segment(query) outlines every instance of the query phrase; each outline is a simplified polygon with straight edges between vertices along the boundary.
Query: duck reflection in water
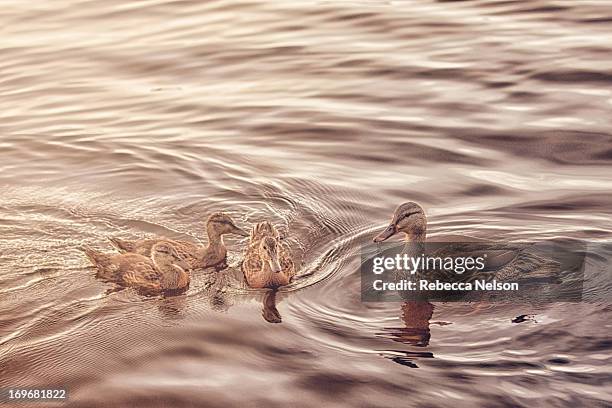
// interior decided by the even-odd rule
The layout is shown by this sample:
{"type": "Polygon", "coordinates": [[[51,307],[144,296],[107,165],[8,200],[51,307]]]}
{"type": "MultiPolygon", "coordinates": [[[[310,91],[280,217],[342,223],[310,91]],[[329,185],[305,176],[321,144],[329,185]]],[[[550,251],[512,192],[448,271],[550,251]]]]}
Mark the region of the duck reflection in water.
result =
{"type": "Polygon", "coordinates": [[[177,321],[185,318],[185,311],[187,304],[188,298],[185,294],[178,296],[163,296],[159,301],[157,307],[162,318],[168,321],[177,321]]]}
{"type": "Polygon", "coordinates": [[[203,302],[207,303],[210,310],[217,312],[227,312],[238,301],[262,300],[262,318],[269,323],[282,323],[282,317],[277,308],[278,299],[278,288],[266,289],[262,296],[261,292],[251,295],[239,294],[239,289],[245,285],[241,270],[231,266],[224,271],[203,273],[197,274],[195,285],[196,294],[168,297],[164,297],[160,304],[159,309],[163,316],[169,319],[179,319],[183,317],[183,309],[187,306],[189,297],[198,298],[198,303],[203,302]]]}
{"type": "Polygon", "coordinates": [[[263,304],[262,315],[265,320],[270,323],[282,323],[282,318],[276,306],[276,301],[277,289],[268,290],[264,295],[262,303],[263,304]]]}

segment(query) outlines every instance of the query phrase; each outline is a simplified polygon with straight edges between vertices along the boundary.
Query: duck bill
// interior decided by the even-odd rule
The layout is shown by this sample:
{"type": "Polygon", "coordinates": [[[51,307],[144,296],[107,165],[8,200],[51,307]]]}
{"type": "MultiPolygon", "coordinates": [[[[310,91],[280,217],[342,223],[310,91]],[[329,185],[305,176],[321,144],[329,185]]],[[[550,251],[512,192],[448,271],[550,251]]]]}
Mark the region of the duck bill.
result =
{"type": "Polygon", "coordinates": [[[392,236],[396,234],[396,230],[394,224],[390,224],[389,226],[375,237],[373,238],[373,242],[377,242],[376,243],[385,241],[392,236]]]}
{"type": "Polygon", "coordinates": [[[281,272],[282,269],[280,264],[278,260],[276,259],[272,259],[268,261],[269,263],[270,268],[272,272],[277,273],[281,272]]]}
{"type": "Polygon", "coordinates": [[[242,229],[234,225],[232,225],[232,233],[240,236],[247,237],[249,236],[249,233],[242,229]]]}

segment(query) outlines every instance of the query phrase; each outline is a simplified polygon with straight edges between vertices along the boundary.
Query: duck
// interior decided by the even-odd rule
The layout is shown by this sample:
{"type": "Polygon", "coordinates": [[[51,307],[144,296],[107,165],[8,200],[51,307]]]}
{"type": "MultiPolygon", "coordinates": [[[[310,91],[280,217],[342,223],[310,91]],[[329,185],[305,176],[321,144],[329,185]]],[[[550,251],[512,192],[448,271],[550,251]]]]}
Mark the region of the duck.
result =
{"type": "Polygon", "coordinates": [[[228,234],[233,234],[245,237],[250,236],[247,232],[237,226],[228,214],[221,212],[217,212],[210,215],[206,222],[206,227],[208,238],[208,244],[204,246],[187,241],[171,240],[164,238],[133,240],[127,240],[111,237],[108,238],[116,249],[122,253],[134,253],[146,256],[150,256],[152,247],[157,243],[161,241],[169,242],[189,265],[191,269],[202,269],[212,267],[216,267],[218,270],[226,268],[227,250],[223,241],[223,235],[228,234]]]}
{"type": "Polygon", "coordinates": [[[159,295],[165,293],[182,292],[188,288],[190,283],[189,265],[178,252],[170,241],[158,241],[151,247],[150,258],[140,254],[130,253],[121,254],[100,252],[87,247],[80,248],[97,269],[97,277],[105,281],[114,283],[121,287],[131,287],[143,295],[159,295]]]}
{"type": "Polygon", "coordinates": [[[294,263],[288,246],[283,242],[277,229],[270,222],[266,221],[254,226],[251,232],[249,241],[241,267],[247,285],[252,288],[269,288],[274,289],[289,284],[296,273],[294,263]]]}
{"type": "Polygon", "coordinates": [[[395,210],[388,226],[373,238],[373,242],[380,243],[385,241],[397,234],[404,234],[404,241],[416,243],[434,242],[443,243],[460,243],[441,248],[437,254],[443,256],[446,249],[457,254],[463,244],[466,249],[465,256],[472,252],[487,256],[485,272],[492,273],[496,279],[505,280],[549,280],[559,284],[558,279],[555,275],[559,272],[559,263],[528,252],[521,249],[513,248],[509,245],[497,245],[491,241],[469,236],[457,235],[444,235],[427,239],[427,217],[422,206],[415,202],[410,201],[400,204],[395,210]]]}
{"type": "MultiPolygon", "coordinates": [[[[402,234],[404,242],[423,243],[427,242],[454,243],[467,243],[468,251],[474,249],[477,243],[482,243],[484,249],[492,242],[474,237],[462,235],[443,235],[427,239],[427,219],[424,209],[416,202],[406,202],[401,204],[396,208],[388,225],[372,239],[376,244],[386,241],[395,235],[402,234]]],[[[559,271],[558,264],[535,255],[513,250],[487,250],[487,267],[491,269],[495,276],[501,280],[512,279],[518,280],[528,276],[542,277],[546,280],[553,276],[553,281],[558,282],[554,276],[559,271]]],[[[422,347],[428,346],[431,338],[430,324],[435,310],[434,304],[425,299],[405,300],[401,307],[400,317],[406,327],[389,329],[390,334],[395,341],[422,347]]],[[[418,367],[415,363],[401,357],[395,357],[391,359],[400,364],[418,367]]],[[[436,322],[440,324],[450,324],[445,322],[436,322]]],[[[476,308],[481,307],[477,303],[476,308]]]]}

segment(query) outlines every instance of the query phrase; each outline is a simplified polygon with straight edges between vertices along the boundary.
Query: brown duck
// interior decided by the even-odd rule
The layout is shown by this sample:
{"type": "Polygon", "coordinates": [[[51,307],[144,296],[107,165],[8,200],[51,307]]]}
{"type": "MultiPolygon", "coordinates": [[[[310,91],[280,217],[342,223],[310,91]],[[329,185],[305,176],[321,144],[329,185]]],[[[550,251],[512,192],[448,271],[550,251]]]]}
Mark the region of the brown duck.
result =
{"type": "Polygon", "coordinates": [[[206,222],[206,227],[208,238],[208,243],[205,247],[191,242],[171,240],[165,238],[153,239],[131,240],[124,240],[116,238],[109,238],[112,244],[122,253],[134,253],[146,256],[150,256],[152,247],[161,240],[171,243],[181,257],[189,264],[191,269],[200,269],[214,266],[220,268],[226,267],[225,262],[227,255],[227,250],[223,241],[223,234],[235,234],[241,236],[248,236],[248,233],[235,225],[231,217],[224,213],[218,212],[211,215],[206,222]]]}
{"type": "Polygon", "coordinates": [[[181,291],[188,288],[190,281],[190,276],[187,271],[190,267],[182,258],[170,242],[166,241],[158,241],[151,247],[151,256],[147,257],[143,255],[131,253],[121,254],[110,254],[99,252],[89,248],[81,248],[98,270],[97,277],[103,280],[115,283],[122,287],[132,287],[142,294],[149,295],[156,295],[166,292],[181,291]]]}
{"type": "Polygon", "coordinates": [[[295,268],[289,248],[282,242],[276,229],[270,222],[263,222],[256,225],[252,230],[249,242],[242,265],[242,270],[246,281],[249,286],[253,288],[277,288],[288,284],[295,275],[295,268]]]}
{"type": "MultiPolygon", "coordinates": [[[[496,278],[501,280],[524,279],[531,279],[550,280],[556,283],[559,270],[559,263],[522,250],[499,249],[496,245],[486,240],[469,236],[455,235],[444,235],[432,238],[426,238],[427,224],[427,218],[423,209],[420,205],[414,202],[406,202],[397,207],[388,226],[372,240],[377,243],[382,242],[397,234],[405,234],[405,241],[412,242],[471,243],[471,248],[476,248],[476,244],[483,244],[478,255],[487,254],[487,268],[489,273],[493,273],[496,278]]],[[[444,248],[439,252],[444,256],[444,248]]]]}

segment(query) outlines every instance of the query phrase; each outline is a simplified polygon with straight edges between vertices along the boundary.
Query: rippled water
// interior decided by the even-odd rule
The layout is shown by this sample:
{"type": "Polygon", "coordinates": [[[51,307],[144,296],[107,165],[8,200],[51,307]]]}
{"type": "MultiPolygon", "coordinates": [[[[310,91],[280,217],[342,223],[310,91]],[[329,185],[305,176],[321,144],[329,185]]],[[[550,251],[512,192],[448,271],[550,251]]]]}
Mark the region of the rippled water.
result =
{"type": "MultiPolygon", "coordinates": [[[[0,62],[0,386],[66,386],[71,407],[294,406],[590,406],[611,403],[610,251],[592,259],[590,267],[599,281],[585,303],[537,305],[435,304],[433,312],[415,304],[361,303],[358,249],[383,226],[398,203],[414,199],[427,209],[431,234],[467,234],[495,240],[540,240],[558,237],[607,242],[612,234],[612,40],[612,10],[608,1],[322,1],[318,2],[154,1],[123,2],[66,1],[26,2],[2,2],[0,62]],[[187,295],[169,298],[143,298],[130,291],[107,293],[110,285],[100,282],[77,247],[84,244],[111,250],[104,237],[158,235],[203,240],[203,219],[217,209],[231,213],[242,227],[267,219],[284,229],[305,278],[276,296],[282,324],[269,324],[261,314],[273,302],[261,292],[209,282],[205,274],[195,276],[187,295]]],[[[229,237],[231,276],[246,242],[229,237]]]]}

